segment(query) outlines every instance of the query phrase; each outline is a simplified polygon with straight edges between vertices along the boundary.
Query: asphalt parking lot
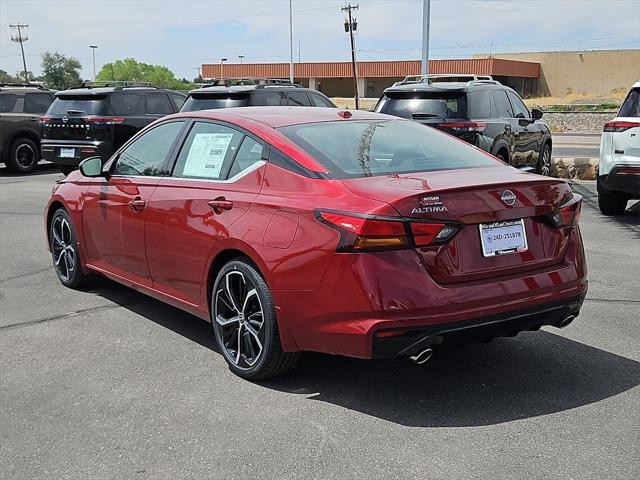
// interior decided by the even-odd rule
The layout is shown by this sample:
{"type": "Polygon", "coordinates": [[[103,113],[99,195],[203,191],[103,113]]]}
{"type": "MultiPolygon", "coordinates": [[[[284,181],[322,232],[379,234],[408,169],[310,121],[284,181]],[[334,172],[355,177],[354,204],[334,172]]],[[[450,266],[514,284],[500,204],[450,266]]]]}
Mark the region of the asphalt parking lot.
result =
{"type": "Polygon", "coordinates": [[[565,330],[551,328],[441,354],[420,368],[406,361],[364,361],[314,354],[306,355],[298,369],[286,377],[256,384],[232,376],[215,348],[208,323],[106,280],[97,281],[89,291],[67,290],[57,281],[46,249],[41,213],[55,180],[62,177],[51,166],[41,166],[33,176],[11,177],[1,168],[0,177],[0,479],[61,479],[296,478],[437,479],[496,478],[631,479],[640,477],[640,300],[638,278],[640,270],[640,203],[630,208],[624,216],[605,219],[596,208],[594,182],[575,183],[574,188],[585,196],[581,221],[590,274],[590,289],[580,317],[565,330]]]}

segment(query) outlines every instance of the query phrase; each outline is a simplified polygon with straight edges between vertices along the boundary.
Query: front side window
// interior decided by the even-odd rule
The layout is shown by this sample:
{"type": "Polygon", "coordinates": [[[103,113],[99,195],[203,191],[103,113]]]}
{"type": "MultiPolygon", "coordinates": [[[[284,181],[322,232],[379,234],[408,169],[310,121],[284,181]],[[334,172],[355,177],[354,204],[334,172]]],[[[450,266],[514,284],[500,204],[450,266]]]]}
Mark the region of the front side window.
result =
{"type": "Polygon", "coordinates": [[[435,130],[416,123],[404,120],[368,120],[370,121],[327,122],[287,126],[279,129],[282,133],[324,165],[328,170],[339,178],[345,178],[479,167],[493,166],[497,163],[485,154],[466,144],[435,130]]]}
{"type": "Polygon", "coordinates": [[[321,95],[312,93],[308,93],[311,100],[312,105],[318,107],[335,108],[335,105],[334,105],[326,98],[321,95]]]}
{"type": "Polygon", "coordinates": [[[215,180],[226,179],[237,150],[244,136],[241,132],[222,125],[205,122],[196,122],[193,126],[187,137],[178,157],[173,173],[175,177],[196,178],[215,180]]]}
{"type": "Polygon", "coordinates": [[[116,162],[113,174],[127,176],[157,176],[166,175],[166,161],[173,145],[181,131],[185,123],[184,121],[175,121],[162,124],[148,131],[135,140],[120,153],[116,162]]]}
{"type": "Polygon", "coordinates": [[[45,93],[26,93],[24,101],[24,113],[40,114],[44,114],[52,103],[52,98],[49,94],[45,93]]]}
{"type": "Polygon", "coordinates": [[[173,113],[173,108],[170,101],[168,96],[165,94],[151,94],[146,96],[146,114],[156,114],[165,115],[173,113]]]}
{"type": "Polygon", "coordinates": [[[515,118],[531,118],[529,111],[525,104],[521,101],[520,97],[512,92],[507,92],[510,101],[513,107],[515,118]]]}
{"type": "Polygon", "coordinates": [[[623,104],[617,117],[640,117],[640,88],[636,88],[631,90],[628,95],[623,104]]]}

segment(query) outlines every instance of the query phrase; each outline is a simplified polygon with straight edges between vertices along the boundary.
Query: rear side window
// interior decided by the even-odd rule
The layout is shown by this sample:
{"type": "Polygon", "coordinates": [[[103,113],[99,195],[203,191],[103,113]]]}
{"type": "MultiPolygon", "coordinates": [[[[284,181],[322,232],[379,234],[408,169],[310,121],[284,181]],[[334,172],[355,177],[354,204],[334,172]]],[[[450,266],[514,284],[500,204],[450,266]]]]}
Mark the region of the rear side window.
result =
{"type": "Polygon", "coordinates": [[[44,114],[52,103],[52,98],[49,94],[43,93],[26,93],[24,101],[24,112],[27,113],[40,114],[44,114]]]}
{"type": "Polygon", "coordinates": [[[138,108],[141,97],[139,95],[131,93],[122,93],[120,94],[113,94],[110,100],[111,110],[114,115],[134,115],[138,112],[138,108]]]}
{"type": "Polygon", "coordinates": [[[504,90],[494,90],[494,97],[498,116],[504,118],[510,118],[514,117],[511,105],[504,90]]]}
{"type": "Polygon", "coordinates": [[[87,114],[92,115],[107,114],[107,95],[90,95],[84,96],[78,95],[60,96],[56,98],[47,112],[50,115],[67,115],[71,113],[76,114],[87,114]]]}
{"type": "Polygon", "coordinates": [[[438,118],[442,119],[453,118],[468,118],[467,107],[467,95],[463,92],[425,92],[415,93],[413,92],[409,94],[393,94],[389,95],[386,101],[380,106],[380,112],[408,119],[419,119],[438,118]]]}
{"type": "Polygon", "coordinates": [[[146,114],[160,114],[164,115],[168,114],[173,113],[173,108],[170,101],[168,96],[165,94],[150,94],[146,96],[146,114]]]}
{"type": "Polygon", "coordinates": [[[12,112],[14,108],[17,101],[17,95],[13,94],[0,94],[0,113],[12,112]]]}
{"type": "Polygon", "coordinates": [[[196,122],[189,133],[181,150],[173,172],[174,177],[199,178],[213,180],[226,179],[236,152],[244,136],[243,133],[222,125],[205,122],[196,122]]]}
{"type": "Polygon", "coordinates": [[[519,96],[509,91],[507,93],[512,105],[516,118],[531,118],[528,108],[526,106],[519,97],[519,96]]]}
{"type": "Polygon", "coordinates": [[[309,93],[309,98],[310,96],[311,103],[313,106],[320,107],[335,108],[335,105],[334,105],[326,98],[321,95],[313,93],[309,93]]]}
{"type": "Polygon", "coordinates": [[[253,98],[252,105],[257,106],[277,106],[281,105],[282,95],[279,93],[271,91],[272,92],[262,91],[260,92],[256,91],[253,98]]]}
{"type": "Polygon", "coordinates": [[[175,121],[162,124],[148,131],[128,145],[119,155],[114,168],[114,175],[133,176],[151,176],[166,175],[165,162],[173,144],[184,126],[185,121],[175,121]]]}
{"type": "Polygon", "coordinates": [[[327,169],[339,178],[360,177],[476,167],[493,166],[497,163],[488,156],[465,143],[417,123],[404,120],[368,120],[370,121],[327,122],[281,127],[280,131],[324,165],[327,169]]]}
{"type": "Polygon", "coordinates": [[[311,106],[309,99],[306,94],[307,93],[301,92],[288,92],[288,105],[293,106],[311,106]]]}
{"type": "Polygon", "coordinates": [[[200,95],[189,96],[181,109],[182,112],[194,111],[210,109],[215,109],[236,107],[249,106],[249,94],[228,94],[200,95]]]}
{"type": "Polygon", "coordinates": [[[492,116],[491,101],[491,96],[489,92],[485,90],[483,91],[474,91],[468,94],[468,109],[470,118],[488,118],[492,116]]]}
{"type": "Polygon", "coordinates": [[[622,106],[618,114],[619,117],[640,117],[640,89],[632,89],[629,93],[622,106]]]}
{"type": "Polygon", "coordinates": [[[232,177],[260,161],[261,161],[263,152],[263,145],[255,140],[248,136],[245,136],[239,149],[231,169],[229,173],[229,177],[232,177]]]}

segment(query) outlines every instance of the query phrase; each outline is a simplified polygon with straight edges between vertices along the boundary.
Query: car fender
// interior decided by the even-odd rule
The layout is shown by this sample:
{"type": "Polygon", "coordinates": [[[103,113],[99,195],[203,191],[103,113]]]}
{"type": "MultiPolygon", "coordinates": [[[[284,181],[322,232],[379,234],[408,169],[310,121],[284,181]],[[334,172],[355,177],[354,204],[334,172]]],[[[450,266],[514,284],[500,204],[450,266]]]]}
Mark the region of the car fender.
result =
{"type": "Polygon", "coordinates": [[[507,140],[503,137],[497,137],[494,142],[490,150],[490,153],[495,156],[497,156],[497,153],[500,149],[505,148],[509,154],[509,158],[505,159],[509,164],[511,160],[511,153],[512,151],[511,146],[507,140]]]}

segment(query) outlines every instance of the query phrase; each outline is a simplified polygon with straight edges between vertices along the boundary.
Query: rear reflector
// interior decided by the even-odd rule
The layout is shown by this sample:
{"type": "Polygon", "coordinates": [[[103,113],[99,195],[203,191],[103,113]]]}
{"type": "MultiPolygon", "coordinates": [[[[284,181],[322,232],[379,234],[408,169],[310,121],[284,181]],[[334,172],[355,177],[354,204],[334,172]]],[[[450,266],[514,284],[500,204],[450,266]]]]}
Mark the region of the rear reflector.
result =
{"type": "Polygon", "coordinates": [[[337,251],[375,251],[394,250],[424,246],[449,240],[457,232],[457,228],[440,223],[412,222],[406,222],[400,219],[336,212],[318,211],[314,212],[318,220],[339,231],[341,236],[337,251]]]}
{"type": "Polygon", "coordinates": [[[622,132],[635,127],[640,127],[640,122],[620,121],[613,121],[605,124],[604,128],[604,132],[622,132]]]}

